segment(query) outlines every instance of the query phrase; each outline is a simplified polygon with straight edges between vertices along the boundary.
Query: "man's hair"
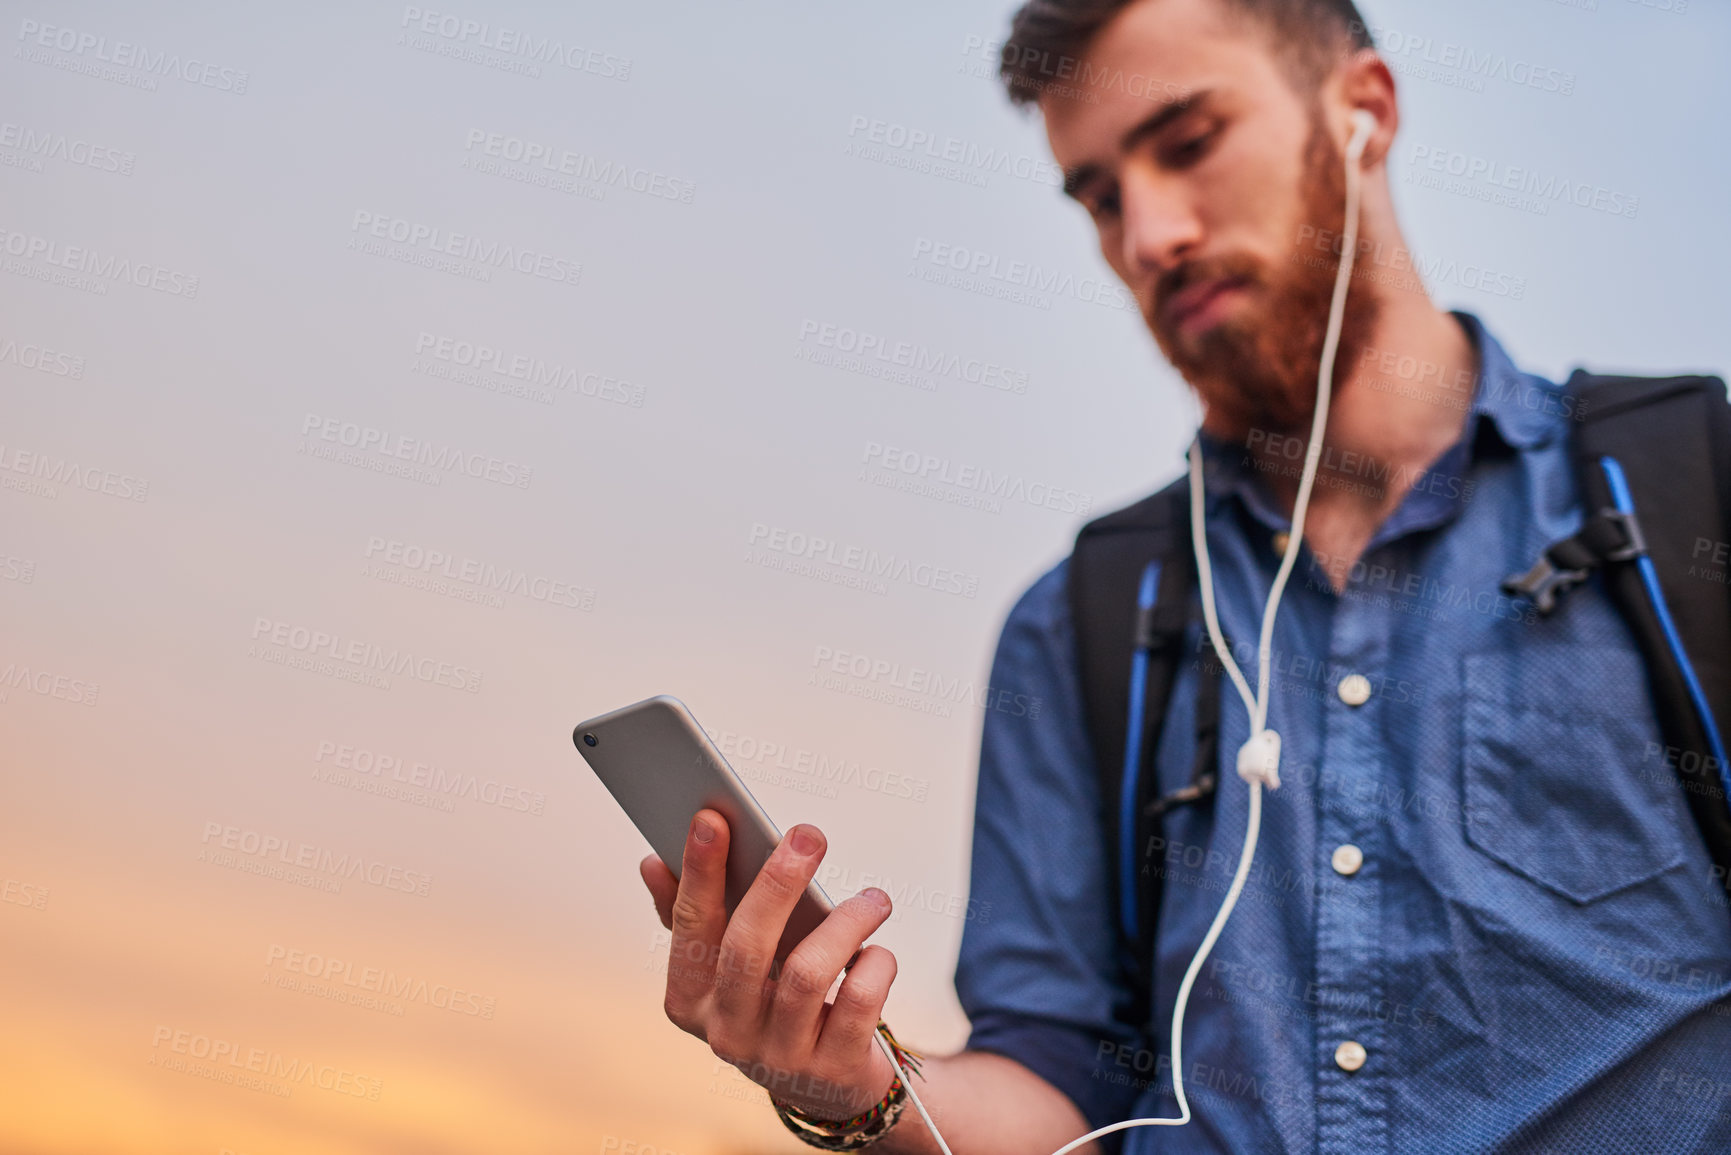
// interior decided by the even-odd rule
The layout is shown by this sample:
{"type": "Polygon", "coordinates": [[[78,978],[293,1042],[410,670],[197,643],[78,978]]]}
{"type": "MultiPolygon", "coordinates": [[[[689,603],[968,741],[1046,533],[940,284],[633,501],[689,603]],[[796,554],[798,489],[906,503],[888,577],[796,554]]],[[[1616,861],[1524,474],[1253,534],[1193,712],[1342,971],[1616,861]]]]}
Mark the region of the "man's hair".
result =
{"type": "MultiPolygon", "coordinates": [[[[1002,48],[999,74],[1014,105],[1034,104],[1048,86],[1083,92],[1091,81],[1080,61],[1091,39],[1134,0],[1027,0],[1013,17],[1011,32],[1002,48]]],[[[1313,94],[1343,56],[1375,45],[1368,28],[1352,0],[1215,0],[1230,17],[1260,24],[1295,90],[1306,96],[1313,94]]]]}

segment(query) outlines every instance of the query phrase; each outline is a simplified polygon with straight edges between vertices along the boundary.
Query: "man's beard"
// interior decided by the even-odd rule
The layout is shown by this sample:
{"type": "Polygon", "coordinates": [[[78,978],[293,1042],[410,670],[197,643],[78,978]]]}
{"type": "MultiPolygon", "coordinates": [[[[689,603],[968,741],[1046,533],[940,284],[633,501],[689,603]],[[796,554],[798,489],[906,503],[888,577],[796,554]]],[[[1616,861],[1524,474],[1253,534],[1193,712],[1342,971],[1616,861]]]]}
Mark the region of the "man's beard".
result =
{"type": "MultiPolygon", "coordinates": [[[[1197,391],[1225,431],[1241,435],[1252,428],[1286,433],[1307,429],[1315,405],[1317,382],[1339,258],[1332,251],[1345,244],[1342,238],[1327,255],[1294,245],[1292,259],[1269,269],[1246,253],[1183,264],[1162,277],[1156,286],[1149,324],[1167,359],[1197,391]],[[1164,327],[1165,303],[1183,288],[1223,277],[1243,278],[1266,305],[1220,321],[1196,338],[1181,338],[1164,327]]],[[[1321,234],[1344,238],[1345,196],[1344,157],[1330,138],[1318,107],[1313,113],[1303,159],[1303,211],[1299,221],[1321,234]]],[[[1380,303],[1358,282],[1348,292],[1336,365],[1336,378],[1368,342],[1380,303]]]]}

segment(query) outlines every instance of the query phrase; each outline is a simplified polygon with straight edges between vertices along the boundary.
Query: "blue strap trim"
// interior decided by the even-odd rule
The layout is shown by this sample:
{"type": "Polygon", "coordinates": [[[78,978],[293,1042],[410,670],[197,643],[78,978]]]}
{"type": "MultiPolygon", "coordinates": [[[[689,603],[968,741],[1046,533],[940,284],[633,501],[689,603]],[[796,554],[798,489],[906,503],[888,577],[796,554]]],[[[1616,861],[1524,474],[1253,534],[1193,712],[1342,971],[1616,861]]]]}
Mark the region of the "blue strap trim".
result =
{"type": "MultiPolygon", "coordinates": [[[[1712,756],[1716,759],[1726,799],[1731,799],[1731,766],[1727,762],[1726,751],[1714,716],[1685,649],[1660,587],[1657,572],[1650,555],[1642,554],[1636,560],[1639,572],[1667,642],[1680,669],[1689,695],[1705,731],[1712,756]]],[[[1631,492],[1621,466],[1613,457],[1605,456],[1599,459],[1618,511],[1633,516],[1636,512],[1631,492]]]]}
{"type": "MultiPolygon", "coordinates": [[[[1131,942],[1139,939],[1138,891],[1135,859],[1136,803],[1142,759],[1142,736],[1145,722],[1147,673],[1149,661],[1149,647],[1141,644],[1133,654],[1129,693],[1129,710],[1123,771],[1121,782],[1119,845],[1121,882],[1119,890],[1121,921],[1131,942]]],[[[1138,618],[1150,611],[1155,603],[1162,562],[1156,560],[1148,563],[1143,573],[1138,595],[1138,618]]]]}

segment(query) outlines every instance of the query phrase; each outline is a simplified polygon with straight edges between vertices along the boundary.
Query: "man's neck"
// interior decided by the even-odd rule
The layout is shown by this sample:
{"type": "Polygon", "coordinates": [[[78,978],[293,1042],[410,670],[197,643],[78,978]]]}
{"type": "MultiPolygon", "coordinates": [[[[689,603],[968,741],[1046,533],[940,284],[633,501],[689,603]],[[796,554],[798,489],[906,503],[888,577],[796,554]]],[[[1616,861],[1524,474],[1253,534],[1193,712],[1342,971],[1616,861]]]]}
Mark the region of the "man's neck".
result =
{"type": "MultiPolygon", "coordinates": [[[[1415,480],[1459,439],[1474,396],[1479,356],[1459,321],[1420,296],[1397,294],[1385,301],[1366,348],[1340,351],[1345,363],[1337,367],[1322,456],[1306,515],[1305,539],[1338,590],[1380,524],[1398,507],[1415,480]]],[[[1309,445],[1308,423],[1294,432],[1296,443],[1264,436],[1247,446],[1272,494],[1289,512],[1295,503],[1303,454],[1292,455],[1295,447],[1309,445]]]]}

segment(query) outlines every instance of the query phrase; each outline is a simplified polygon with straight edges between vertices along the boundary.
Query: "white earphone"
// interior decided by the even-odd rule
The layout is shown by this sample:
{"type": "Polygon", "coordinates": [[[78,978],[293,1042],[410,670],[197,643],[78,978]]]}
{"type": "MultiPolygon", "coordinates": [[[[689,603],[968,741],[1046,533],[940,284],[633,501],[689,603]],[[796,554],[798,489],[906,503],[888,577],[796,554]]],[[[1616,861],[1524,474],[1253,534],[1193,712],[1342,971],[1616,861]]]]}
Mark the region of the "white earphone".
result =
{"type": "MultiPolygon", "coordinates": [[[[1199,442],[1192,445],[1189,456],[1192,537],[1205,620],[1214,648],[1250,714],[1250,737],[1237,753],[1237,772],[1249,785],[1247,830],[1243,850],[1227,895],[1182,978],[1173,1015],[1171,1061],[1174,1094],[1181,1114],[1173,1118],[1130,1119],[1098,1128],[1061,1147],[1054,1155],[1064,1155],[1103,1135],[1140,1126],[1188,1124],[1192,1116],[1183,1085],[1182,1036],[1184,1016],[1192,986],[1233,909],[1247,879],[1260,833],[1262,787],[1279,788],[1280,737],[1266,726],[1273,628],[1279,602],[1302,545],[1304,519],[1321,454],[1346,297],[1357,247],[1361,174],[1358,163],[1379,122],[1375,114],[1360,108],[1351,114],[1353,130],[1346,149],[1346,189],[1343,245],[1321,360],[1311,435],[1295,502],[1287,546],[1265,605],[1258,651],[1258,684],[1254,695],[1222,636],[1215,608],[1212,572],[1204,522],[1203,474],[1199,442]]],[[[877,1042],[900,1076],[918,1111],[944,1155],[951,1155],[906,1072],[880,1033],[877,1042]]]]}
{"type": "Polygon", "coordinates": [[[1367,109],[1357,109],[1351,115],[1353,126],[1353,133],[1348,145],[1348,155],[1362,155],[1362,149],[1379,124],[1377,117],[1367,109]]]}

